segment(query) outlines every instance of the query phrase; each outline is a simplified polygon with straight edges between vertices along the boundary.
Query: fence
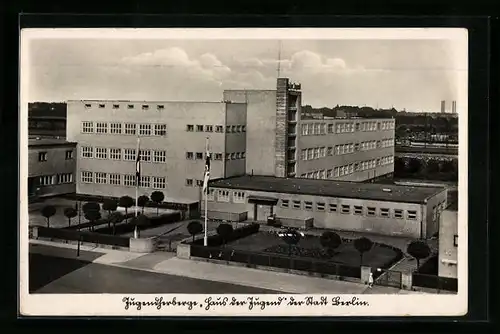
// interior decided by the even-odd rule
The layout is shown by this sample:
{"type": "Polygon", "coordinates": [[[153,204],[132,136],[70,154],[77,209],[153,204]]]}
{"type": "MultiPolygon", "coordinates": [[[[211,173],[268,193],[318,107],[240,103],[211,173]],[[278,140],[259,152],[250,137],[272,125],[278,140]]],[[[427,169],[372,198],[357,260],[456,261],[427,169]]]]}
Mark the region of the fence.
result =
{"type": "Polygon", "coordinates": [[[412,285],[415,286],[425,288],[435,289],[438,291],[442,290],[447,291],[458,292],[458,280],[455,278],[450,278],[424,274],[417,273],[413,273],[412,278],[412,285]]]}
{"type": "Polygon", "coordinates": [[[398,288],[402,288],[402,272],[397,271],[385,270],[379,270],[381,271],[375,273],[374,278],[374,284],[376,285],[392,287],[398,288]]]}
{"type": "Polygon", "coordinates": [[[245,264],[248,266],[262,266],[301,271],[326,275],[333,275],[341,277],[345,277],[360,278],[361,274],[361,268],[325,261],[292,257],[276,254],[262,253],[212,247],[207,247],[191,244],[191,256],[196,257],[234,262],[245,264]]]}
{"type": "Polygon", "coordinates": [[[106,245],[110,245],[129,248],[130,244],[130,239],[125,237],[115,236],[109,235],[105,235],[84,231],[76,231],[72,230],[51,228],[41,227],[36,227],[37,231],[37,236],[45,238],[58,239],[72,241],[77,241],[100,244],[106,245]]]}

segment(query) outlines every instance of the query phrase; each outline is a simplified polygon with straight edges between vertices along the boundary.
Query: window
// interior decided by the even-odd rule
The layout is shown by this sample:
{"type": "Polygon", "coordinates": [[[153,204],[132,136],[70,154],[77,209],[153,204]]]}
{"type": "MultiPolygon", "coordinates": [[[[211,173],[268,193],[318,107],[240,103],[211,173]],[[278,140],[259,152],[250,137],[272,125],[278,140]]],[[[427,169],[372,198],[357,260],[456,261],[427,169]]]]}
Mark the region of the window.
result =
{"type": "Polygon", "coordinates": [[[312,202],[308,201],[305,201],[304,204],[304,208],[307,210],[312,210],[312,204],[313,206],[312,202]]]}
{"type": "Polygon", "coordinates": [[[166,163],[166,151],[154,151],[154,162],[157,163],[166,163]]]}
{"type": "Polygon", "coordinates": [[[204,126],[202,125],[197,125],[196,128],[197,132],[203,132],[204,126]]]}
{"type": "Polygon", "coordinates": [[[236,158],[236,153],[231,153],[230,155],[230,159],[233,160],[237,159],[236,158]]]}
{"type": "Polygon", "coordinates": [[[201,187],[203,186],[203,180],[196,180],[196,186],[201,187]]]}
{"type": "Polygon", "coordinates": [[[47,161],[47,152],[39,152],[38,156],[38,160],[39,162],[43,162],[47,161]]]}
{"type": "Polygon", "coordinates": [[[165,189],[166,187],[166,178],[164,177],[152,177],[153,183],[153,188],[156,189],[165,189]]]}
{"type": "Polygon", "coordinates": [[[342,205],[341,208],[341,213],[345,214],[349,214],[350,212],[350,205],[342,205]]]}
{"type": "Polygon", "coordinates": [[[111,148],[109,149],[110,159],[115,160],[121,160],[121,149],[119,148],[111,148]]]}
{"type": "Polygon", "coordinates": [[[282,199],[281,202],[281,207],[288,208],[289,206],[289,200],[282,199]]]}
{"type": "Polygon", "coordinates": [[[383,217],[389,217],[389,209],[387,208],[380,208],[380,216],[383,217]]]}
{"type": "Polygon", "coordinates": [[[41,186],[52,185],[53,183],[53,177],[51,176],[40,176],[39,179],[39,183],[41,186]]]}
{"type": "Polygon", "coordinates": [[[233,202],[236,203],[244,203],[245,201],[245,193],[243,192],[233,192],[233,202]]]}
{"type": "Polygon", "coordinates": [[[98,147],[97,149],[96,147],[96,158],[99,159],[107,159],[107,148],[102,148],[98,147]]]}
{"type": "Polygon", "coordinates": [[[324,211],[325,209],[325,203],[319,202],[317,203],[316,204],[316,210],[319,211],[324,211]]]}
{"type": "Polygon", "coordinates": [[[225,202],[229,202],[229,191],[223,190],[219,190],[218,193],[218,201],[225,202]]]}
{"type": "Polygon", "coordinates": [[[142,136],[150,136],[151,134],[151,124],[139,124],[139,135],[142,136]]]}
{"type": "Polygon", "coordinates": [[[233,125],[231,127],[231,132],[236,133],[237,131],[237,126],[233,125]]]}
{"type": "Polygon", "coordinates": [[[399,209],[394,209],[394,216],[395,218],[402,219],[403,217],[403,210],[399,209]]]}
{"type": "Polygon", "coordinates": [[[149,109],[149,105],[142,105],[142,110],[148,110],[149,109]]]}
{"type": "Polygon", "coordinates": [[[91,104],[85,104],[85,108],[91,108],[91,104]]]}
{"type": "Polygon", "coordinates": [[[193,180],[191,179],[186,179],[186,186],[193,186],[193,180]]]}
{"type": "Polygon", "coordinates": [[[98,184],[106,184],[107,182],[107,173],[99,172],[95,172],[96,176],[95,183],[98,184]]]}
{"type": "Polygon", "coordinates": [[[307,135],[307,126],[306,124],[302,124],[301,129],[301,134],[303,135],[307,135]]]}
{"type": "Polygon", "coordinates": [[[127,186],[136,186],[136,176],[132,174],[126,174],[128,175],[124,175],[124,185],[127,186]]]}
{"type": "Polygon", "coordinates": [[[220,153],[215,153],[214,156],[214,160],[222,160],[222,154],[220,153]]]}
{"type": "Polygon", "coordinates": [[[230,133],[231,131],[231,126],[227,125],[229,126],[226,126],[226,133],[230,133]]]}
{"type": "Polygon", "coordinates": [[[417,212],[414,210],[408,210],[407,213],[407,219],[409,219],[413,220],[417,219],[417,212]]]}
{"type": "Polygon", "coordinates": [[[83,122],[82,123],[82,132],[85,133],[93,133],[94,131],[93,124],[94,123],[89,121],[85,121],[83,122]]]}
{"type": "Polygon", "coordinates": [[[159,110],[163,110],[164,109],[164,105],[157,105],[157,109],[159,110]]]}
{"type": "Polygon", "coordinates": [[[301,209],[301,201],[297,200],[294,200],[293,203],[293,208],[296,209],[301,209]]]}
{"type": "Polygon", "coordinates": [[[241,126],[241,131],[244,132],[246,132],[246,126],[244,125],[241,126]]]}
{"type": "Polygon", "coordinates": [[[215,132],[220,133],[224,132],[223,131],[223,126],[219,125],[216,125],[215,130],[215,132]]]}
{"type": "Polygon", "coordinates": [[[150,188],[150,176],[141,176],[140,179],[139,187],[146,188],[150,188]]]}
{"type": "Polygon", "coordinates": [[[93,183],[93,173],[88,171],[82,171],[81,174],[81,179],[82,183],[93,183]]]}
{"type": "Polygon", "coordinates": [[[129,109],[134,109],[134,105],[132,104],[130,104],[126,107],[129,109]]]}
{"type": "Polygon", "coordinates": [[[166,124],[155,124],[154,133],[155,136],[165,136],[166,134],[166,128],[167,128],[166,124]]]}
{"type": "Polygon", "coordinates": [[[209,189],[209,192],[207,196],[207,200],[209,201],[213,201],[215,197],[215,190],[213,189],[209,189]]]}
{"type": "Polygon", "coordinates": [[[93,156],[93,147],[87,147],[83,146],[81,151],[82,153],[82,158],[92,158],[93,156]]]}
{"type": "Polygon", "coordinates": [[[206,125],[206,127],[205,131],[208,132],[213,132],[213,126],[211,125],[206,125]]]}
{"type": "Polygon", "coordinates": [[[151,160],[151,151],[149,150],[141,150],[139,151],[140,159],[141,161],[150,162],[151,160]]]}
{"type": "Polygon", "coordinates": [[[333,147],[328,147],[327,150],[327,155],[329,156],[333,156],[333,147]]]}
{"type": "Polygon", "coordinates": [[[125,123],[125,134],[128,135],[136,135],[136,124],[130,123],[125,123]]]}
{"type": "Polygon", "coordinates": [[[194,130],[194,125],[188,124],[186,127],[186,131],[191,132],[195,131],[194,130]]]}
{"type": "Polygon", "coordinates": [[[453,243],[454,247],[458,247],[458,235],[454,235],[454,239],[453,243]]]}
{"type": "Polygon", "coordinates": [[[328,124],[328,133],[334,133],[334,125],[332,124],[328,124]]]}
{"type": "Polygon", "coordinates": [[[105,104],[99,104],[99,108],[105,108],[105,104]]]}
{"type": "Polygon", "coordinates": [[[196,152],[196,159],[198,160],[202,160],[203,158],[203,153],[199,152],[196,152]]]}
{"type": "Polygon", "coordinates": [[[120,174],[112,173],[109,176],[109,184],[112,185],[120,185],[121,183],[121,176],[120,174]]]}
{"type": "Polygon", "coordinates": [[[97,122],[96,125],[96,133],[100,133],[103,134],[107,133],[108,128],[108,124],[105,122],[97,122]]]}
{"type": "Polygon", "coordinates": [[[136,153],[136,149],[131,149],[127,148],[125,149],[124,150],[124,160],[127,161],[135,161],[137,158],[136,153]]]}
{"type": "Polygon", "coordinates": [[[73,151],[74,150],[67,150],[65,153],[65,159],[68,160],[72,160],[74,158],[73,151]]]}
{"type": "Polygon", "coordinates": [[[363,213],[363,208],[364,207],[360,206],[355,205],[354,208],[354,214],[357,215],[362,215],[363,213]]]}
{"type": "Polygon", "coordinates": [[[237,125],[236,128],[236,132],[241,132],[241,125],[237,125]]]}
{"type": "Polygon", "coordinates": [[[113,109],[119,109],[119,105],[117,104],[113,104],[113,109]]]}
{"type": "Polygon", "coordinates": [[[110,123],[110,133],[113,134],[121,134],[122,132],[122,124],[120,123],[110,123]]]}
{"type": "Polygon", "coordinates": [[[191,160],[195,159],[194,158],[194,153],[192,152],[186,152],[186,159],[191,160]]]}

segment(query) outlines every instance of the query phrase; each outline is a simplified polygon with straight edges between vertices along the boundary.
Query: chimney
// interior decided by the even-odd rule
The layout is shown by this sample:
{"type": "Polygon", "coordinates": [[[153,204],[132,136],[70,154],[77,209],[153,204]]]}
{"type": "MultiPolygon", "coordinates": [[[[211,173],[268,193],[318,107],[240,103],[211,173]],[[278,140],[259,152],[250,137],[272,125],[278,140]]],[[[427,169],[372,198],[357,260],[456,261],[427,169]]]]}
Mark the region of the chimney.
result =
{"type": "Polygon", "coordinates": [[[452,113],[457,113],[456,108],[456,101],[452,101],[452,113]]]}
{"type": "Polygon", "coordinates": [[[445,106],[446,108],[446,103],[443,99],[441,102],[441,113],[445,113],[446,111],[445,106]]]}

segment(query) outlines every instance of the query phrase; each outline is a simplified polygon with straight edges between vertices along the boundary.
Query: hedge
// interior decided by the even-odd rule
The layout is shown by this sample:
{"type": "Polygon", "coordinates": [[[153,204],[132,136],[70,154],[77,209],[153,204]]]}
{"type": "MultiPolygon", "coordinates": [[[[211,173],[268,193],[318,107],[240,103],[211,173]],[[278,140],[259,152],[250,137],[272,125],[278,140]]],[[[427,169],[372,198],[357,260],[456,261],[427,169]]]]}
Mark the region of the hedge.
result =
{"type": "MultiPolygon", "coordinates": [[[[165,214],[158,216],[148,217],[149,224],[146,226],[141,226],[139,230],[145,230],[156,227],[177,222],[182,221],[182,216],[180,212],[171,213],[165,214]]],[[[122,223],[115,226],[115,234],[124,234],[133,232],[135,228],[135,225],[130,223],[122,223]]],[[[95,233],[108,234],[113,234],[113,226],[109,227],[105,226],[94,231],[95,233]]]]}
{"type": "MultiPolygon", "coordinates": [[[[256,233],[259,231],[260,225],[256,223],[250,224],[233,230],[232,234],[227,238],[226,243],[228,243],[248,236],[256,233]]],[[[208,247],[218,247],[223,245],[223,240],[218,234],[207,237],[207,241],[208,247]]],[[[195,245],[204,245],[204,239],[198,239],[193,242],[186,242],[195,245]]]]}
{"type": "MultiPolygon", "coordinates": [[[[106,225],[108,224],[108,220],[107,218],[103,218],[93,223],[92,222],[88,222],[64,227],[63,229],[71,230],[80,229],[84,229],[89,228],[93,226],[106,225]]],[[[124,219],[129,219],[133,217],[134,217],[135,213],[134,212],[130,212],[125,215],[123,215],[124,219]]],[[[119,223],[122,224],[124,223],[119,223]]]]}
{"type": "Polygon", "coordinates": [[[106,235],[85,231],[79,231],[64,229],[50,228],[42,227],[38,227],[38,237],[51,238],[65,240],[69,240],[93,243],[101,244],[118,246],[123,247],[129,247],[130,241],[129,237],[114,236],[110,235],[106,235]]]}

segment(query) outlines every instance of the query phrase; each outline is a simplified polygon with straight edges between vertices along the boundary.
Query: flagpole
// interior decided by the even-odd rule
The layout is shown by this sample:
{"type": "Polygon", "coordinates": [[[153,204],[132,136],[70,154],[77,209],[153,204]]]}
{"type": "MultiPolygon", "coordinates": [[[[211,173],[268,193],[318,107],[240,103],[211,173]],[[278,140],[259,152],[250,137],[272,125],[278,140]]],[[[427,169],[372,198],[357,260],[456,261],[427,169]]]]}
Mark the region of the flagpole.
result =
{"type": "MultiPolygon", "coordinates": [[[[134,239],[138,239],[137,226],[138,206],[138,191],[140,179],[137,175],[137,161],[136,164],[136,178],[135,197],[135,220],[134,235],[134,239]]],[[[136,154],[140,162],[140,139],[141,138],[137,137],[137,150],[136,154]]]]}
{"type": "MultiPolygon", "coordinates": [[[[207,235],[208,226],[208,184],[205,193],[205,211],[204,238],[204,246],[207,247],[208,245],[208,233],[207,235]]],[[[209,139],[207,136],[206,141],[206,154],[208,154],[209,150],[209,139]]]]}

